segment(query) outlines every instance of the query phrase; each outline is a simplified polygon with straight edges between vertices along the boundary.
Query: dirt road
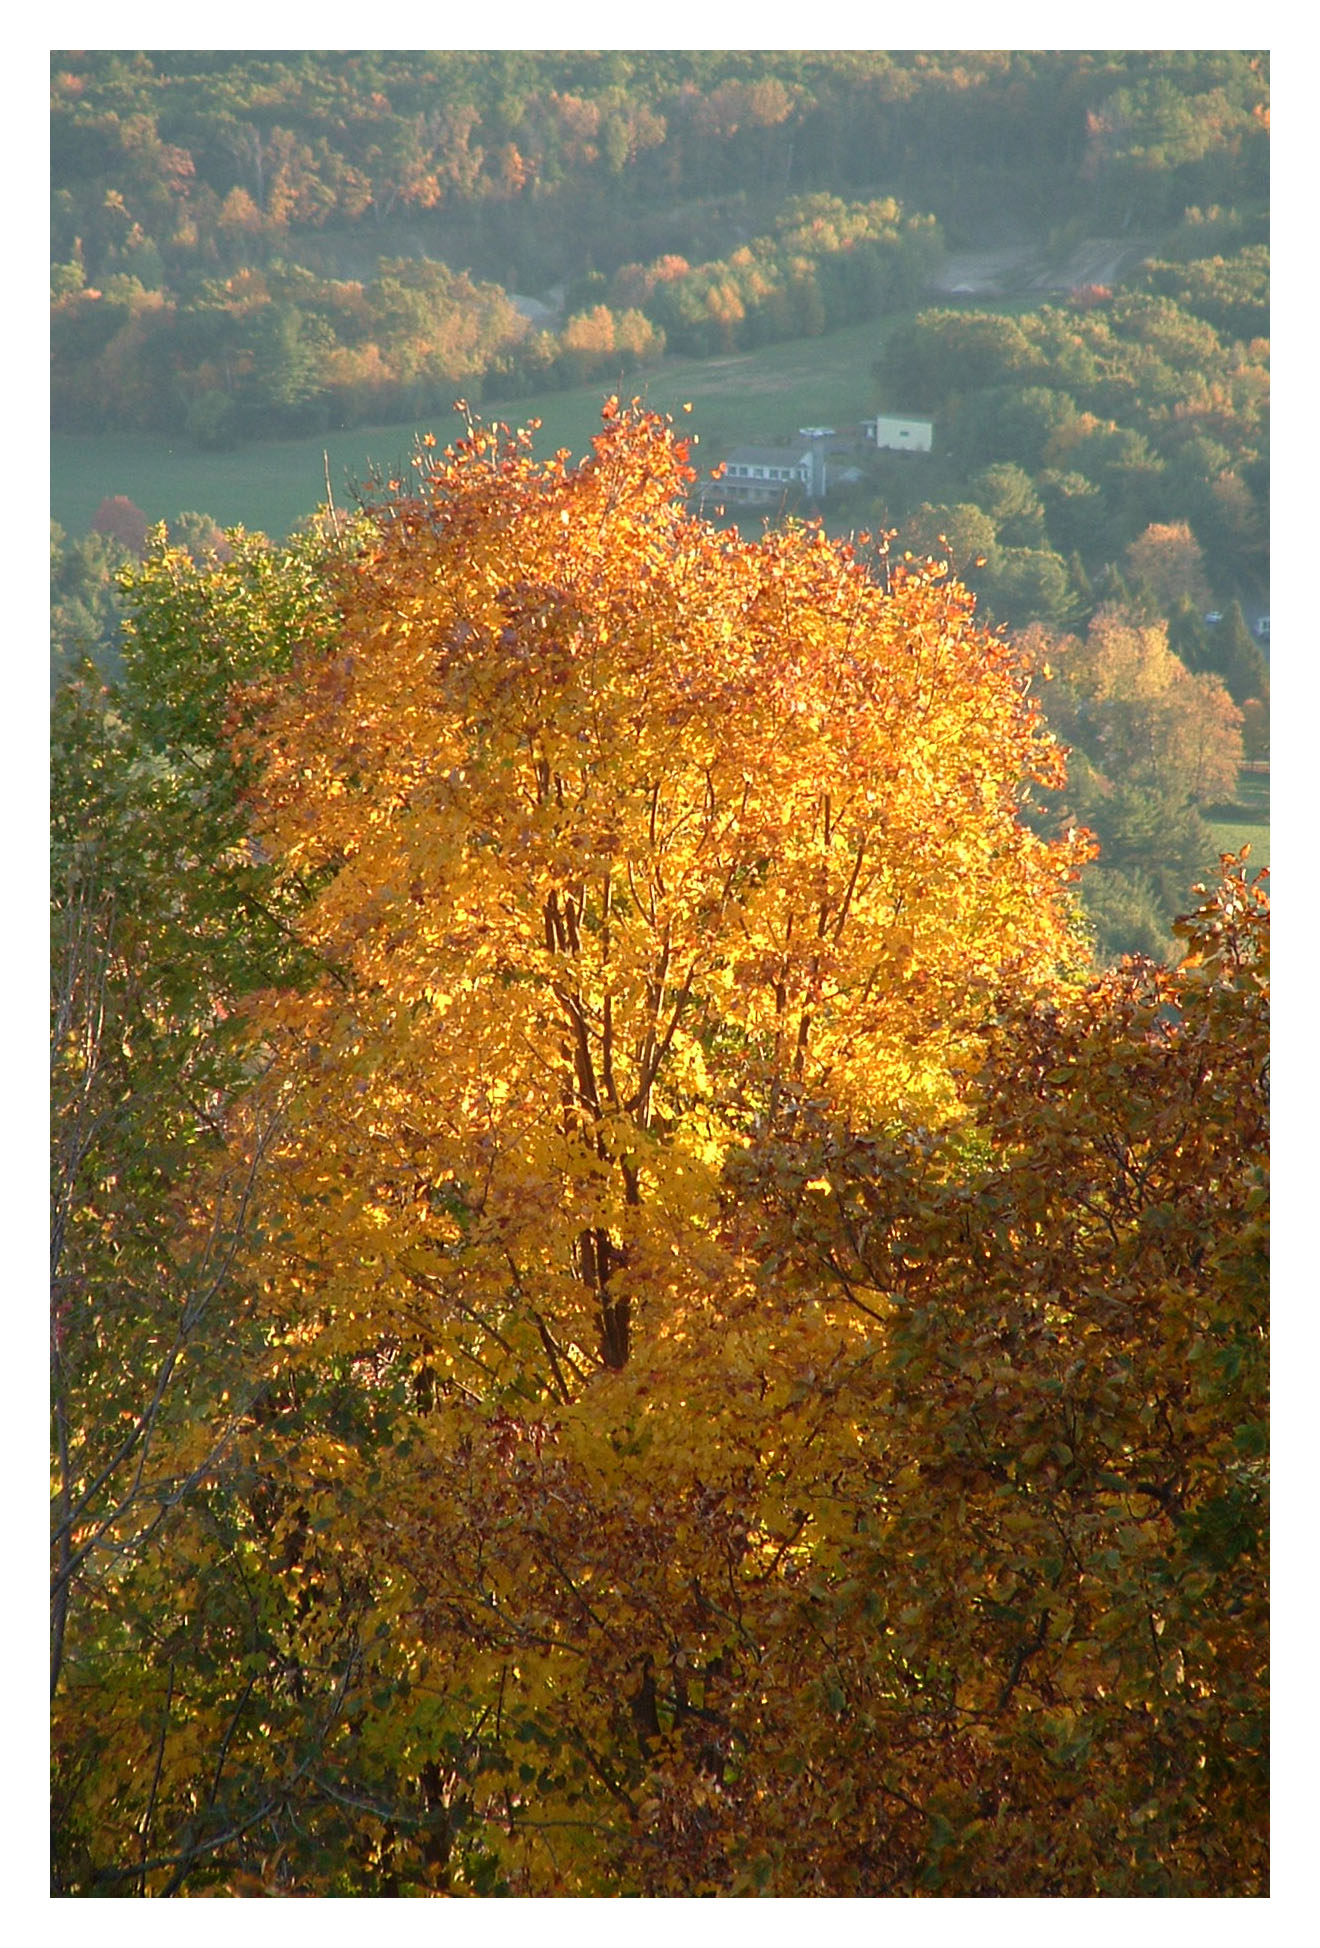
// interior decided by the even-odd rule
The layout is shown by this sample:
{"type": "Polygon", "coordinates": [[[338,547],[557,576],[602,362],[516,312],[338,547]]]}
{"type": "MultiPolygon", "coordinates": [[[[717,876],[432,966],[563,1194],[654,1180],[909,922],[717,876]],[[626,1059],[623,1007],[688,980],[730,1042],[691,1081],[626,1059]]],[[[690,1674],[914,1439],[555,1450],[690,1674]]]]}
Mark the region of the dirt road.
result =
{"type": "Polygon", "coordinates": [[[978,252],[960,252],[950,257],[931,288],[949,296],[1007,297],[1026,294],[1059,295],[1090,285],[1113,287],[1123,270],[1139,260],[1150,247],[1145,240],[1095,238],[1084,241],[1063,261],[1049,261],[1042,250],[1033,245],[1014,245],[978,252]]]}

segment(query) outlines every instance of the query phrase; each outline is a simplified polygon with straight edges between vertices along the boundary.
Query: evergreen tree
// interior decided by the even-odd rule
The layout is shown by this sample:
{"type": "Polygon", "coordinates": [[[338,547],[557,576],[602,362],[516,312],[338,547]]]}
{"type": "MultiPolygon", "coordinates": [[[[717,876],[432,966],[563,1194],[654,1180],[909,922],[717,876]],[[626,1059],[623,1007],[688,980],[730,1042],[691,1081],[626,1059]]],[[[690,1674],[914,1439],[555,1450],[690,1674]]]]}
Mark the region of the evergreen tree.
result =
{"type": "Polygon", "coordinates": [[[1266,660],[1246,621],[1240,601],[1233,600],[1219,625],[1214,625],[1209,640],[1210,668],[1221,675],[1234,701],[1241,703],[1252,697],[1265,702],[1269,694],[1269,678],[1266,660]]]}

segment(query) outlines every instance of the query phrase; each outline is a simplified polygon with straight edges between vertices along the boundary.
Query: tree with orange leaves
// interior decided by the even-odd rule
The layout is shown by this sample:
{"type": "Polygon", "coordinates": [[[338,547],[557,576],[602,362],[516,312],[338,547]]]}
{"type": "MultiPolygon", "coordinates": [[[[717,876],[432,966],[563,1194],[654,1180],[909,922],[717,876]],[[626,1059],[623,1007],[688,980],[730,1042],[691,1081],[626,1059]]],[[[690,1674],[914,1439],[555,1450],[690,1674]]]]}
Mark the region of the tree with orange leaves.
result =
{"type": "Polygon", "coordinates": [[[301,920],[306,943],[331,971],[310,993],[272,996],[258,1023],[289,1120],[272,1187],[299,1257],[322,1268],[303,1289],[315,1339],[360,1352],[388,1335],[419,1363],[538,1370],[537,1385],[568,1401],[600,1364],[615,1370],[721,1262],[711,1231],[728,1152],[820,1097],[858,1116],[940,1118],[973,1020],[995,983],[1040,984],[1069,952],[1062,893],[1079,853],[1037,839],[1020,818],[1029,792],[1061,775],[1013,649],[975,629],[966,596],[914,574],[887,592],[850,548],[800,526],[751,545],[686,513],[687,451],[659,417],[610,405],[591,458],[576,470],[484,429],[425,469],[418,492],[390,506],[377,544],[349,578],[335,653],[308,655],[250,742],[263,771],[254,811],[263,843],[286,870],[320,887],[301,920]]]}
{"type": "MultiPolygon", "coordinates": [[[[367,1605],[379,1710],[341,1702],[317,1762],[328,1794],[387,1809],[362,1834],[364,1884],[470,1891],[491,1874],[521,1892],[685,1891],[714,1884],[705,1774],[723,1775],[756,1732],[754,1644],[772,1658],[785,1582],[839,1546],[819,1513],[858,1461],[847,1377],[875,1366],[874,1318],[763,1285],[759,1220],[736,1190],[740,1157],[790,1151],[801,1119],[827,1112],[861,1126],[956,1123],[979,1024],[1003,986],[1043,992],[1075,957],[1067,892],[1084,845],[1043,842],[1022,815],[1061,770],[1014,649],[978,629],[961,590],[914,572],[885,587],[855,550],[801,525],[750,544],[688,513],[689,454],[664,420],[611,402],[589,460],[536,462],[526,440],[483,429],[422,465],[417,491],[390,499],[336,590],[336,640],[246,695],[241,736],[255,832],[278,877],[302,893],[298,940],[321,978],[267,994],[250,1013],[260,1074],[229,1110],[234,1130],[279,1128],[263,1154],[260,1283],[269,1339],[266,1401],[246,1451],[267,1554],[293,1577],[314,1647],[347,1597],[367,1605]]],[[[728,1884],[764,1870],[729,1854],[728,1884]]]]}

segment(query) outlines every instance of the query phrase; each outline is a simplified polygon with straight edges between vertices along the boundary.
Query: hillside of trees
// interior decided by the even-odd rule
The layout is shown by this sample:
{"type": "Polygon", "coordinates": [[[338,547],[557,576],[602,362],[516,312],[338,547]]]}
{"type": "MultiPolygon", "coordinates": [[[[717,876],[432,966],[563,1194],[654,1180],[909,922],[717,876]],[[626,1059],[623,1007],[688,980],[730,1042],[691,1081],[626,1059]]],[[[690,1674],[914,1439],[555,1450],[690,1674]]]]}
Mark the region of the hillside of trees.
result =
{"type": "Polygon", "coordinates": [[[1268,197],[1267,79],[1264,58],[1232,54],[164,54],[55,54],[52,58],[52,286],[55,425],[186,431],[201,444],[427,412],[462,388],[469,399],[620,371],[661,348],[709,350],[736,332],[795,337],[908,301],[943,231],[962,241],[1012,221],[1041,236],[1085,229],[1163,233],[1187,208],[1256,210],[1268,197]],[[562,304],[549,319],[512,301],[556,289],[562,304]]]}
{"type": "MultiPolygon", "coordinates": [[[[481,429],[352,521],[327,516],[292,544],[231,536],[225,561],[156,543],[127,577],[123,679],[107,693],[90,665],[56,697],[53,785],[53,1892],[58,1896],[1256,1896],[1266,1893],[1267,904],[1262,883],[1232,859],[1179,926],[1180,961],[1093,975],[1074,919],[1087,837],[1032,829],[1064,761],[1033,697],[1033,653],[981,628],[962,589],[923,567],[880,576],[856,548],[801,525],[747,543],[688,512],[689,453],[665,421],[614,405],[584,466],[481,429]]],[[[1102,700],[1104,671],[1159,647],[1106,639],[1077,695],[1102,700]]]]}
{"type": "Polygon", "coordinates": [[[1235,799],[1239,761],[1269,758],[1269,665],[1243,610],[1268,606],[1269,452],[1268,259],[1262,248],[1246,247],[1235,257],[1146,262],[1130,288],[1012,315],[972,308],[927,308],[889,335],[876,374],[889,409],[925,409],[940,428],[940,450],[916,470],[902,454],[873,469],[867,516],[895,532],[898,548],[942,560],[977,592],[987,615],[1048,645],[1059,679],[1043,693],[1052,724],[1071,747],[1071,810],[1102,837],[1102,858],[1087,878],[1087,901],[1104,951],[1168,953],[1170,923],[1215,852],[1203,811],[1235,799]],[[1095,689],[1094,661],[1118,630],[1146,641],[1159,666],[1138,657],[1095,689]],[[1118,729],[1114,709],[1130,712],[1130,728],[1118,729]]]}

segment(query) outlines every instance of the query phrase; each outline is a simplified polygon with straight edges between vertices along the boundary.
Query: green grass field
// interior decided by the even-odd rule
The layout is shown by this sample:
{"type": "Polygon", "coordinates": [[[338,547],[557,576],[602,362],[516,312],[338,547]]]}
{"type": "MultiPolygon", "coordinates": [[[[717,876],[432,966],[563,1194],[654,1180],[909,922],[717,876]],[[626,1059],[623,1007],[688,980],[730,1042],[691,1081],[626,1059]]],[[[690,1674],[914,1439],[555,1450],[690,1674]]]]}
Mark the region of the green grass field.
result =
{"type": "Polygon", "coordinates": [[[1231,806],[1213,806],[1206,818],[1220,852],[1238,852],[1244,844],[1250,845],[1249,868],[1270,867],[1270,774],[1244,772],[1240,776],[1236,802],[1231,806]]]}
{"type": "MultiPolygon", "coordinates": [[[[461,429],[461,421],[449,413],[415,426],[371,428],[247,446],[227,454],[204,454],[183,440],[130,435],[54,436],[51,443],[51,514],[71,534],[85,533],[102,498],[122,493],[154,520],[169,520],[186,509],[209,514],[225,527],[239,524],[281,537],[325,500],[325,454],[337,503],[350,506],[355,488],[375,475],[391,476],[407,466],[415,433],[432,430],[443,445],[461,429]]],[[[674,417],[699,438],[694,460],[712,468],[731,444],[774,441],[804,424],[848,425],[878,407],[870,371],[886,321],[876,321],[830,334],[709,360],[667,359],[623,378],[619,389],[674,417]]],[[[588,387],[481,405],[481,416],[520,425],[538,417],[537,451],[547,455],[564,446],[576,456],[586,451],[610,385],[602,380],[588,387]]]]}
{"type": "Polygon", "coordinates": [[[1222,853],[1238,853],[1244,844],[1250,846],[1248,865],[1251,870],[1270,867],[1270,829],[1268,825],[1249,824],[1234,822],[1208,821],[1218,850],[1222,853]]]}

